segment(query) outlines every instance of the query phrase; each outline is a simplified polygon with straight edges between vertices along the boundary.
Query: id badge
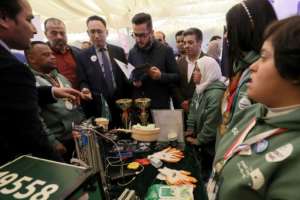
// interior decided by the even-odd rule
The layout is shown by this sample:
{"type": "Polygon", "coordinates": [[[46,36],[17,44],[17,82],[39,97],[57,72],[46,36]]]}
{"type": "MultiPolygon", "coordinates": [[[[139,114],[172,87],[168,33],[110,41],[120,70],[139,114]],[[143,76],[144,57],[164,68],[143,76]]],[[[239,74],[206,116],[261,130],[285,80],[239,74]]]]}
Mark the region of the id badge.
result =
{"type": "Polygon", "coordinates": [[[72,110],[74,106],[73,105],[70,101],[67,100],[63,103],[65,103],[65,106],[67,110],[72,110]]]}

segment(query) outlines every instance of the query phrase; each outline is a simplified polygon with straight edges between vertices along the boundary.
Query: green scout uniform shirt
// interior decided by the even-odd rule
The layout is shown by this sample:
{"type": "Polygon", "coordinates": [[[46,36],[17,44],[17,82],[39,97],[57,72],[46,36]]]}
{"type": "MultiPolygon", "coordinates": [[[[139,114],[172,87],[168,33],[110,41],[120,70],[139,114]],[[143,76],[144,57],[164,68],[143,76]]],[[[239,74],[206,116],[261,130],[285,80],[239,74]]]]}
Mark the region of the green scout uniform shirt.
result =
{"type": "MultiPolygon", "coordinates": [[[[67,109],[65,104],[65,100],[59,98],[56,103],[46,105],[41,108],[41,116],[49,132],[49,136],[48,137],[50,141],[54,144],[58,142],[58,141],[67,137],[71,138],[72,126],[72,122],[79,123],[84,119],[84,115],[76,108],[71,110],[67,109]]],[[[52,86],[51,82],[44,76],[40,73],[32,69],[31,69],[35,76],[36,80],[36,86],[52,86]]],[[[72,87],[69,81],[55,70],[50,73],[65,87],[72,87]]]]}
{"type": "Polygon", "coordinates": [[[267,119],[265,116],[267,110],[262,104],[255,104],[254,105],[237,114],[234,118],[232,124],[237,124],[231,126],[229,130],[220,141],[216,154],[214,164],[214,169],[218,170],[218,165],[223,158],[226,151],[232,144],[238,134],[248,125],[252,118],[256,117],[257,121],[253,129],[250,131],[245,140],[266,131],[276,128],[287,128],[288,130],[280,134],[272,136],[266,139],[268,143],[267,147],[264,151],[258,152],[255,144],[251,145],[251,152],[247,155],[242,155],[242,152],[236,154],[228,160],[224,167],[220,172],[218,178],[219,189],[217,195],[217,199],[230,200],[243,198],[243,200],[272,199],[300,199],[299,192],[300,178],[299,174],[300,166],[300,108],[296,109],[289,113],[267,119]]]}
{"type": "MultiPolygon", "coordinates": [[[[259,57],[259,56],[255,51],[251,51],[246,54],[244,58],[236,63],[233,68],[234,68],[234,73],[238,76],[238,72],[242,72],[238,85],[236,89],[236,93],[234,94],[234,98],[232,106],[229,112],[226,112],[224,110],[221,128],[222,126],[226,129],[224,130],[219,130],[227,132],[227,129],[230,125],[232,119],[235,114],[249,106],[253,103],[248,97],[247,92],[247,83],[249,82],[250,78],[250,68],[249,70],[250,65],[254,63],[259,57]]],[[[227,103],[227,99],[225,96],[223,99],[222,105],[223,109],[227,103]]],[[[219,136],[222,134],[218,133],[217,138],[217,144],[219,140],[219,136]]],[[[226,95],[228,91],[228,88],[225,94],[226,95]]]]}
{"type": "MultiPolygon", "coordinates": [[[[200,147],[204,145],[209,144],[212,142],[215,142],[217,130],[219,124],[221,119],[221,111],[220,113],[221,100],[225,90],[225,84],[219,81],[215,81],[210,85],[199,95],[195,91],[191,101],[191,105],[187,121],[187,129],[191,129],[197,136],[200,147]]],[[[211,149],[205,149],[212,155],[214,151],[213,145],[211,149]]]]}

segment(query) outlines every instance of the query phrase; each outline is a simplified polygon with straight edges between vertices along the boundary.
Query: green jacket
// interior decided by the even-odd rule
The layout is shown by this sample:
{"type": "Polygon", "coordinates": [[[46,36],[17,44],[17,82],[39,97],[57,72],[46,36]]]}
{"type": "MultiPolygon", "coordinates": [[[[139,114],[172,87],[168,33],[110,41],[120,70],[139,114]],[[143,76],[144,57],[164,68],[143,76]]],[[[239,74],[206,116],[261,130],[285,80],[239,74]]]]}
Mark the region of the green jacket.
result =
{"type": "MultiPolygon", "coordinates": [[[[257,54],[255,51],[251,51],[247,53],[243,59],[238,61],[234,66],[234,71],[236,75],[239,72],[243,73],[240,76],[239,82],[235,92],[232,106],[229,113],[226,114],[228,114],[227,119],[223,118],[223,122],[222,122],[226,127],[230,126],[230,124],[234,115],[240,111],[253,104],[254,102],[248,98],[247,89],[247,83],[249,82],[250,78],[250,65],[254,63],[259,57],[258,52],[257,54]]],[[[219,133],[218,136],[219,138],[219,133]]]]}
{"type": "MultiPolygon", "coordinates": [[[[208,144],[214,143],[216,138],[217,128],[221,120],[221,109],[220,109],[222,97],[224,93],[225,89],[225,84],[219,81],[215,81],[210,85],[199,95],[195,92],[191,101],[191,103],[187,121],[187,129],[193,130],[197,137],[200,147],[205,145],[212,146],[208,144]]],[[[214,152],[213,148],[208,152],[214,152]]]]}
{"type": "MultiPolygon", "coordinates": [[[[71,138],[72,126],[72,122],[78,123],[82,121],[84,117],[83,113],[77,108],[71,110],[67,109],[65,104],[65,100],[59,98],[56,103],[46,105],[41,108],[41,115],[42,119],[46,126],[49,132],[49,136],[48,137],[50,141],[54,144],[65,138],[71,138]]],[[[47,79],[47,78],[40,73],[32,69],[31,69],[35,76],[36,80],[36,85],[39,86],[53,86],[47,79]]],[[[70,87],[71,85],[69,81],[55,70],[53,70],[51,75],[55,76],[64,87],[70,87]]]]}
{"type": "Polygon", "coordinates": [[[274,199],[300,199],[299,192],[300,178],[299,174],[300,164],[300,108],[286,114],[270,118],[264,117],[267,110],[262,104],[254,104],[236,115],[233,119],[232,126],[227,130],[231,130],[225,134],[220,141],[216,154],[214,164],[214,169],[220,172],[218,177],[219,191],[217,195],[218,199],[229,200],[243,198],[243,200],[274,199]],[[251,145],[251,151],[246,155],[241,152],[236,154],[230,159],[226,163],[223,170],[219,170],[226,150],[230,147],[233,142],[240,133],[248,124],[250,120],[255,117],[257,119],[257,123],[247,136],[245,140],[266,131],[276,128],[287,128],[288,130],[282,133],[265,139],[267,145],[258,152],[258,146],[259,142],[251,145]]]}

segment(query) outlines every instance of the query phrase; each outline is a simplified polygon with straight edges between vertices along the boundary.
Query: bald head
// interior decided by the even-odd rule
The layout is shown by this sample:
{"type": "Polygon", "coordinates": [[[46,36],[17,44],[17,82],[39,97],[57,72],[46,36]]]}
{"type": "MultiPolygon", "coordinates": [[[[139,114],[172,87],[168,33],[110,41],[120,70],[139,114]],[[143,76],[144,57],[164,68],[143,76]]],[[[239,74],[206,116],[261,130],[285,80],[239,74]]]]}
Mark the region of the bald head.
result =
{"type": "Polygon", "coordinates": [[[48,18],[44,23],[45,32],[45,36],[46,36],[52,49],[57,52],[64,52],[66,48],[67,44],[66,28],[64,23],[60,19],[54,18],[48,18]]]}
{"type": "Polygon", "coordinates": [[[39,72],[48,74],[49,73],[54,69],[56,68],[56,59],[52,51],[48,45],[49,44],[39,41],[34,41],[36,42],[32,42],[30,48],[25,51],[25,54],[29,65],[35,70],[39,72]]]}

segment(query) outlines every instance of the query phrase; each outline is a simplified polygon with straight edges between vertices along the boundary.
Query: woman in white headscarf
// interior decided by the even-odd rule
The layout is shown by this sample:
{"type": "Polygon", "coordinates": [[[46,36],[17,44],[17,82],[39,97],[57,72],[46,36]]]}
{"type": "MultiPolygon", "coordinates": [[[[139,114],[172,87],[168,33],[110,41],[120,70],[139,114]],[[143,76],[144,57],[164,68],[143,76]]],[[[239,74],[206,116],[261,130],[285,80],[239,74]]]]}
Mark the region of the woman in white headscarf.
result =
{"type": "Polygon", "coordinates": [[[201,160],[202,175],[204,179],[204,181],[208,179],[211,169],[213,159],[214,155],[216,135],[218,126],[221,120],[221,101],[226,87],[222,80],[222,77],[220,67],[214,59],[207,56],[205,56],[197,60],[197,66],[193,73],[193,80],[196,84],[196,88],[192,99],[188,117],[187,122],[187,126],[186,139],[187,143],[194,145],[200,150],[198,155],[201,160]]]}

